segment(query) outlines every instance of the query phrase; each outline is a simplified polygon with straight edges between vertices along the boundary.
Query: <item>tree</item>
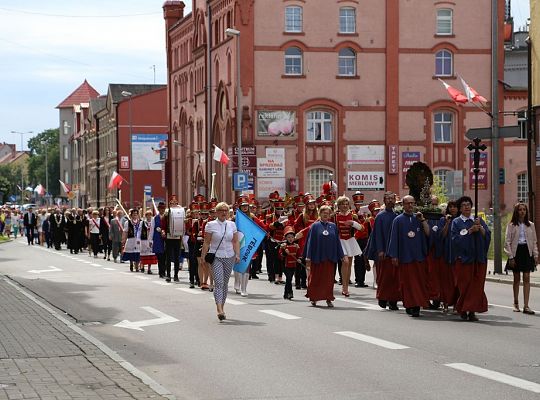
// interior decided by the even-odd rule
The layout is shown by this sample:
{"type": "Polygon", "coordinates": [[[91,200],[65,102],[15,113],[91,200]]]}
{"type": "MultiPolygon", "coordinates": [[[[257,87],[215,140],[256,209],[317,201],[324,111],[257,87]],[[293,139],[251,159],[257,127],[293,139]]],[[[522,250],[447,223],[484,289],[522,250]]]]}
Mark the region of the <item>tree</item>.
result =
{"type": "Polygon", "coordinates": [[[20,195],[21,175],[21,167],[18,165],[7,164],[5,165],[0,165],[0,192],[2,192],[2,196],[0,198],[0,202],[3,203],[9,201],[9,197],[13,195],[20,195]]]}
{"type": "Polygon", "coordinates": [[[28,164],[28,172],[29,180],[34,187],[38,184],[46,185],[46,170],[45,166],[47,158],[48,163],[47,167],[48,175],[48,182],[49,186],[47,190],[51,195],[56,196],[60,194],[60,187],[59,183],[60,175],[60,163],[59,140],[59,128],[54,129],[48,129],[40,133],[28,141],[28,146],[30,150],[30,156],[28,164]],[[47,151],[47,157],[45,155],[47,151]]]}

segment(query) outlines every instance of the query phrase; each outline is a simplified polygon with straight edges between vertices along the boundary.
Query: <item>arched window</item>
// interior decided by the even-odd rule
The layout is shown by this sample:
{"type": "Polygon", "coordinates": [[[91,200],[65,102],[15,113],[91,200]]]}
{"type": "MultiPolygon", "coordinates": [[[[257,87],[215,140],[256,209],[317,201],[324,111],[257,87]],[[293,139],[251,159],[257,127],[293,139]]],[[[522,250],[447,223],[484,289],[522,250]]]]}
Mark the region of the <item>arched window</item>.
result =
{"type": "Polygon", "coordinates": [[[297,47],[291,47],[285,50],[285,75],[302,75],[303,71],[302,64],[302,50],[297,47]]]}
{"type": "Polygon", "coordinates": [[[193,100],[194,90],[194,76],[192,70],[190,73],[190,100],[193,100]]]}
{"type": "Polygon", "coordinates": [[[446,50],[441,50],[436,53],[435,60],[435,76],[453,76],[453,55],[450,51],[446,50]]]}
{"type": "Polygon", "coordinates": [[[354,50],[350,48],[344,48],[339,51],[338,62],[338,75],[343,76],[356,76],[356,54],[354,50]]]}
{"type": "Polygon", "coordinates": [[[178,83],[176,79],[174,82],[174,108],[176,108],[178,103],[178,83]]]}
{"type": "Polygon", "coordinates": [[[517,200],[521,202],[527,202],[528,200],[528,182],[527,175],[526,173],[522,173],[517,175],[517,200]]]}
{"type": "Polygon", "coordinates": [[[217,86],[220,80],[219,60],[216,59],[215,64],[215,79],[214,84],[217,86]]]}
{"type": "Polygon", "coordinates": [[[285,32],[302,32],[302,7],[296,6],[289,6],[285,8],[285,32]]]}
{"type": "Polygon", "coordinates": [[[436,26],[436,35],[452,35],[453,31],[453,11],[450,9],[437,9],[436,26]]]}
{"type": "Polygon", "coordinates": [[[307,133],[306,138],[308,142],[328,142],[332,141],[333,135],[332,136],[333,128],[333,117],[332,113],[325,111],[311,111],[307,113],[306,123],[307,133]]]}
{"type": "Polygon", "coordinates": [[[341,7],[339,13],[339,33],[356,33],[356,12],[355,8],[351,7],[341,7]]]}
{"type": "Polygon", "coordinates": [[[434,136],[433,139],[434,143],[453,143],[454,118],[454,114],[451,112],[443,111],[434,113],[433,126],[433,132],[434,136]]]}
{"type": "Polygon", "coordinates": [[[329,182],[332,171],[328,169],[324,168],[318,168],[316,169],[312,169],[307,172],[307,191],[315,196],[319,196],[322,192],[322,184],[329,182]]]}
{"type": "Polygon", "coordinates": [[[232,65],[231,54],[230,52],[227,56],[227,83],[230,84],[232,80],[232,65]]]}

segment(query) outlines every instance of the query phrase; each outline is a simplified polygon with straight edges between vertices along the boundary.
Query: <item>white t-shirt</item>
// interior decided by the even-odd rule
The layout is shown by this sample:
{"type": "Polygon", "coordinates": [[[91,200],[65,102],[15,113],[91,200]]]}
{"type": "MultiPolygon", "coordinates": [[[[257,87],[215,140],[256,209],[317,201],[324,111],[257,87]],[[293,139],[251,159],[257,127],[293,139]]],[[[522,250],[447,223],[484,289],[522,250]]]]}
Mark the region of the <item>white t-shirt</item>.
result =
{"type": "Polygon", "coordinates": [[[100,232],[99,230],[100,218],[95,218],[91,217],[89,220],[89,225],[90,233],[95,234],[99,234],[100,232]]]}
{"type": "Polygon", "coordinates": [[[216,219],[207,223],[205,227],[205,233],[211,233],[212,236],[208,253],[216,253],[216,257],[221,258],[232,258],[235,254],[232,242],[233,236],[237,231],[236,223],[227,220],[223,222],[216,219]],[[221,240],[223,236],[223,242],[221,240]]]}

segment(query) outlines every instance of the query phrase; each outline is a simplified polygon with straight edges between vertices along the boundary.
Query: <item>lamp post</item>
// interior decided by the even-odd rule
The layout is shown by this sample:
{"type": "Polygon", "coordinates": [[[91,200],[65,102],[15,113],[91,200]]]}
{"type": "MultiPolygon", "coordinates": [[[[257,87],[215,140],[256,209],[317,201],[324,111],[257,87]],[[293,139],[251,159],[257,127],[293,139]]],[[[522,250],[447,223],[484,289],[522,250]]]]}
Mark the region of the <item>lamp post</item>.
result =
{"type": "Polygon", "coordinates": [[[41,143],[45,148],[45,163],[46,187],[46,194],[45,196],[47,200],[47,205],[49,205],[49,197],[48,193],[50,193],[49,191],[49,187],[48,182],[49,184],[48,177],[48,145],[47,141],[42,141],[41,143]]]}
{"type": "Polygon", "coordinates": [[[131,105],[132,93],[128,91],[122,91],[121,94],[124,97],[129,97],[128,109],[129,129],[129,149],[130,165],[129,163],[130,169],[129,173],[130,179],[130,208],[133,208],[134,203],[133,198],[133,184],[134,186],[133,177],[133,168],[132,145],[132,114],[131,105]]]}
{"type": "MultiPolygon", "coordinates": [[[[240,78],[241,78],[240,55],[240,31],[232,28],[227,28],[225,31],[226,35],[230,37],[236,37],[236,56],[237,78],[236,87],[237,97],[236,106],[237,110],[236,112],[237,146],[237,158],[238,172],[242,172],[243,163],[242,152],[241,117],[241,83],[240,78]]],[[[241,189],[238,194],[241,195],[241,189]]]]}
{"type": "MultiPolygon", "coordinates": [[[[23,138],[25,134],[31,134],[34,132],[32,131],[23,132],[15,131],[11,131],[11,133],[16,134],[20,134],[21,136],[21,151],[24,151],[23,138]]],[[[21,165],[21,206],[23,202],[24,185],[23,178],[23,168],[21,165]]]]}

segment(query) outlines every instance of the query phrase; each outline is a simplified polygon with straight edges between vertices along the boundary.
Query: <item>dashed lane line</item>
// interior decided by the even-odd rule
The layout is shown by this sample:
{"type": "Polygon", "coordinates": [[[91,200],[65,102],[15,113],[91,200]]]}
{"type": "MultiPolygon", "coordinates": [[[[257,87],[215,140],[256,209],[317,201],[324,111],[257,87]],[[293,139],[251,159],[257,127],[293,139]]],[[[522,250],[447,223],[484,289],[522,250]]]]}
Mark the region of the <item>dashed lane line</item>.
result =
{"type": "Polygon", "coordinates": [[[267,309],[269,310],[259,310],[259,312],[274,316],[280,318],[288,320],[294,320],[301,319],[301,317],[285,313],[275,310],[267,309]]]}
{"type": "Polygon", "coordinates": [[[381,308],[373,304],[365,302],[350,299],[344,298],[337,298],[334,300],[338,301],[350,303],[359,305],[360,307],[358,308],[362,308],[370,310],[381,310],[381,308]]]}
{"type": "Polygon", "coordinates": [[[104,267],[104,270],[112,271],[116,271],[118,269],[108,267],[104,267]]]}
{"type": "Polygon", "coordinates": [[[199,290],[186,288],[176,288],[176,290],[178,290],[194,295],[199,295],[204,294],[204,292],[199,290]]]}
{"type": "Polygon", "coordinates": [[[350,331],[341,331],[337,332],[333,332],[336,334],[354,339],[375,345],[381,347],[388,349],[395,350],[407,349],[410,347],[396,343],[388,341],[374,337],[350,331]]]}
{"type": "Polygon", "coordinates": [[[502,373],[482,368],[466,363],[451,363],[444,365],[451,368],[465,372],[511,386],[536,393],[540,393],[540,384],[515,377],[502,373]]]}
{"type": "Polygon", "coordinates": [[[102,267],[102,265],[95,263],[90,263],[92,262],[88,263],[92,266],[97,267],[102,267]]]}
{"type": "Polygon", "coordinates": [[[226,301],[227,304],[234,305],[246,305],[247,303],[240,301],[227,298],[226,301]]]}

